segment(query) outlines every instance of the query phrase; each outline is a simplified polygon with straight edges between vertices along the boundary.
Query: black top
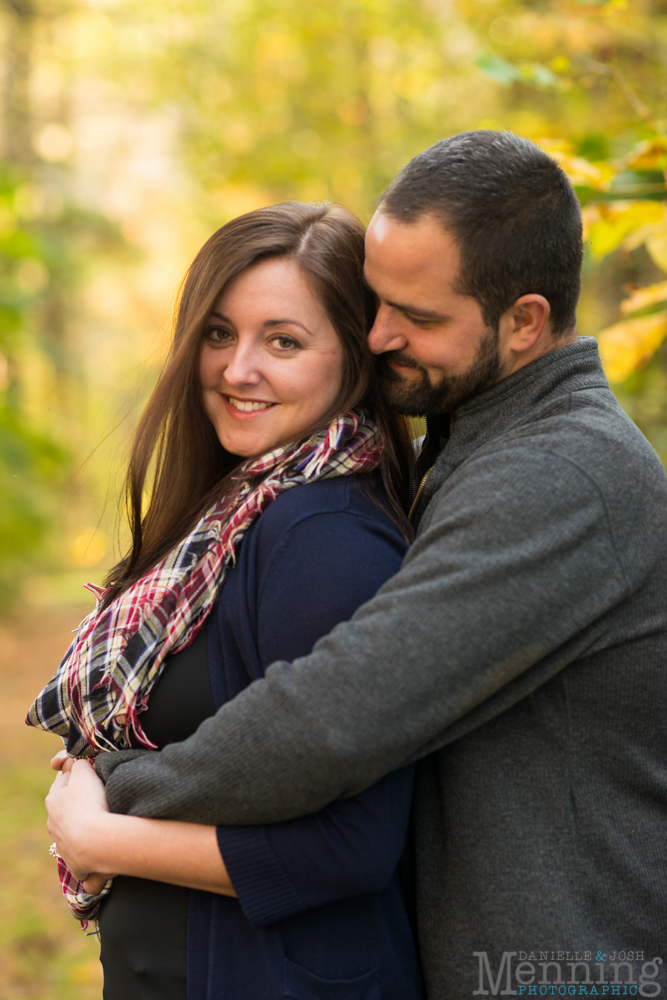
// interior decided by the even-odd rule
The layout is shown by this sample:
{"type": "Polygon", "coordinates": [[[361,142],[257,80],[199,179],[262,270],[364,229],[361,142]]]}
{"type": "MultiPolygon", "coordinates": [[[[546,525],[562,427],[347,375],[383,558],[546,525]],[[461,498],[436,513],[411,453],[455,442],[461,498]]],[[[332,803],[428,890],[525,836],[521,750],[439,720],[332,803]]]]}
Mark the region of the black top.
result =
{"type": "MultiPolygon", "coordinates": [[[[100,915],[101,956],[104,972],[104,1000],[187,1000],[187,930],[191,889],[150,880],[119,876],[114,881],[113,891],[103,902],[100,915]]],[[[166,658],[165,665],[151,693],[148,707],[141,719],[146,735],[159,747],[184,740],[195,731],[203,720],[216,712],[210,681],[207,647],[207,628],[203,627],[190,647],[166,658]]]]}

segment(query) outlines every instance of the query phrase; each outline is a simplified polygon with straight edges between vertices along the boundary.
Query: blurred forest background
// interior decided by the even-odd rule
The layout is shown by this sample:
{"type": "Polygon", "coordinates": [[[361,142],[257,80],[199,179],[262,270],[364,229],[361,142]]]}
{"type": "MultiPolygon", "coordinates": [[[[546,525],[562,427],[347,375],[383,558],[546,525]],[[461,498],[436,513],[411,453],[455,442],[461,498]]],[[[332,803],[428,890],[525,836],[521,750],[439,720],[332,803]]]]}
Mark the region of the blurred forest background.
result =
{"type": "Polygon", "coordinates": [[[507,128],[537,142],[566,168],[583,203],[586,226],[585,284],[579,315],[580,334],[599,336],[606,370],[621,402],[667,462],[667,132],[667,0],[336,0],[335,4],[302,0],[0,0],[0,610],[0,668],[10,693],[2,710],[0,825],[6,871],[0,887],[0,998],[36,997],[49,1000],[101,997],[95,942],[84,938],[59,904],[40,801],[48,785],[49,738],[22,728],[24,708],[52,671],[87,603],[80,586],[88,579],[99,581],[124,542],[116,521],[126,448],[135,420],[165,360],[174,298],[184,271],[201,242],[220,224],[249,209],[284,199],[341,201],[367,221],[379,192],[410,157],[439,138],[469,128],[507,128]]]}

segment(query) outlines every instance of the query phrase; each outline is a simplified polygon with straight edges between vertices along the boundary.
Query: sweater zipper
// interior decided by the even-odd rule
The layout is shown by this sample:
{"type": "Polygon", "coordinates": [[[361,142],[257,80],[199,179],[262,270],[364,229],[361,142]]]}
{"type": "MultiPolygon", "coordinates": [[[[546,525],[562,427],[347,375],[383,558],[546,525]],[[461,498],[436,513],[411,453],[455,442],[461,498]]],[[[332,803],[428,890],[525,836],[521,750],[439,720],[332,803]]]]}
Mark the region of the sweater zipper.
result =
{"type": "Polygon", "coordinates": [[[425,474],[422,478],[409,511],[408,516],[408,520],[411,522],[417,506],[423,492],[427,480],[433,470],[433,465],[425,474]]]}

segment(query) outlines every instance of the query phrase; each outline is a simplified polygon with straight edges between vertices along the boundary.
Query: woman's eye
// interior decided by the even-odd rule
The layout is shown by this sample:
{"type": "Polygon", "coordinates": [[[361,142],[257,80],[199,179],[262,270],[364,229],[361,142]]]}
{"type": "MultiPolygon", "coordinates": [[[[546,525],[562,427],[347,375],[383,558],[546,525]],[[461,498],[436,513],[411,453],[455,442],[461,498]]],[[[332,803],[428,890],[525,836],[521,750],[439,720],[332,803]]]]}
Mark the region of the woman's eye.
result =
{"type": "Polygon", "coordinates": [[[228,343],[232,338],[230,331],[220,327],[210,327],[207,332],[207,338],[215,343],[228,343]]]}
{"type": "Polygon", "coordinates": [[[284,335],[280,335],[273,338],[273,343],[279,350],[284,351],[292,350],[300,347],[299,343],[294,338],[284,335]]]}

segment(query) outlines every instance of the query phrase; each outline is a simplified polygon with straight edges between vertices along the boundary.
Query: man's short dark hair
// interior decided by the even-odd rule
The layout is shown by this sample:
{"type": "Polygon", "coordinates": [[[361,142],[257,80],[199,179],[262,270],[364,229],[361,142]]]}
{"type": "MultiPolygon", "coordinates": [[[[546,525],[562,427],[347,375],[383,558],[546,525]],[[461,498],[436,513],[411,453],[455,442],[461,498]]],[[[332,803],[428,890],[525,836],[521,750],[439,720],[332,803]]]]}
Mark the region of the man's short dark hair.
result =
{"type": "Polygon", "coordinates": [[[381,198],[380,209],[400,221],[413,222],[425,214],[435,215],[456,240],[462,260],[457,290],[476,299],[488,326],[497,327],[500,317],[522,294],[539,293],[549,301],[552,333],[557,336],[574,328],[583,250],[580,208],[575,194],[562,169],[544,152],[531,142],[507,132],[478,130],[458,134],[440,141],[417,156],[402,169],[381,198]]]}

